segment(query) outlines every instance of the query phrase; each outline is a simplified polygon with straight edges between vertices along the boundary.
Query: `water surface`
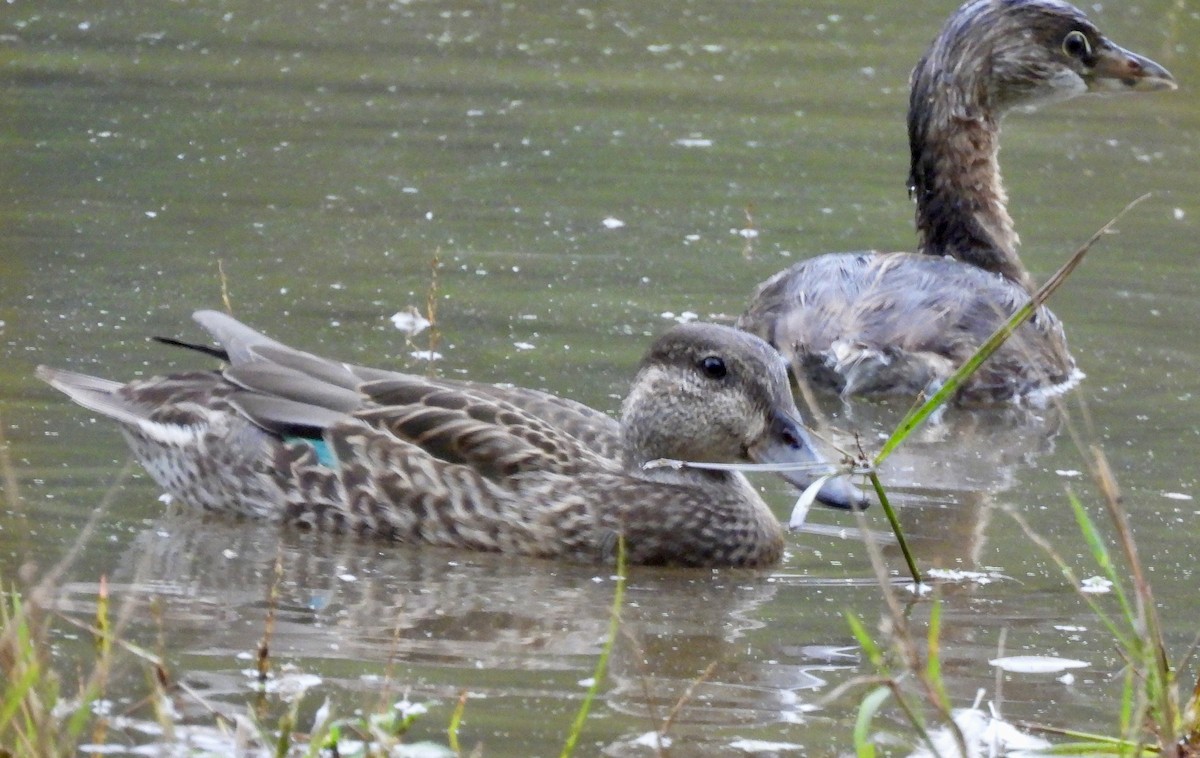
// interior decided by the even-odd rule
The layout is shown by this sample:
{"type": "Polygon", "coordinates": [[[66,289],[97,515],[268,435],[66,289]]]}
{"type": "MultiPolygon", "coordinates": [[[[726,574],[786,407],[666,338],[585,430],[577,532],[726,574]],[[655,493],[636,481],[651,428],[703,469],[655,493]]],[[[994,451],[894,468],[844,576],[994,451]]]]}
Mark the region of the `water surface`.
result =
{"type": "MultiPolygon", "coordinates": [[[[417,736],[440,741],[459,691],[470,693],[461,740],[494,756],[556,755],[605,635],[613,582],[607,570],[327,537],[167,511],[144,474],[120,483],[102,512],[94,512],[127,460],[117,432],[33,379],[38,362],[122,379],[205,363],[146,341],[147,334],[197,336],[187,317],[195,307],[222,307],[223,282],[236,315],[281,340],[356,362],[430,370],[388,317],[433,295],[440,335],[435,372],[536,386],[615,411],[647,339],[685,312],[720,321],[738,314],[756,283],[795,260],[824,251],[912,248],[903,114],[907,72],[954,3],[710,3],[675,0],[657,3],[326,2],[44,3],[3,8],[3,227],[0,231],[0,415],[23,500],[0,515],[0,576],[42,576],[91,530],[62,577],[58,601],[67,614],[87,619],[102,575],[129,610],[128,638],[162,647],[171,672],[223,713],[243,713],[253,699],[245,669],[262,633],[277,558],[281,567],[274,664],[323,678],[303,711],[310,715],[327,695],[345,712],[402,693],[431,705],[417,736]]],[[[1054,302],[1087,379],[1059,411],[1033,420],[951,417],[897,457],[888,473],[923,566],[988,572],[996,581],[945,583],[944,667],[955,702],[968,705],[981,687],[1006,715],[1079,728],[1112,729],[1120,663],[1105,632],[1003,509],[1016,509],[1090,576],[1063,491],[1069,487],[1102,513],[1070,431],[1107,452],[1120,481],[1178,655],[1194,636],[1197,386],[1195,242],[1200,207],[1197,16],[1184,2],[1107,4],[1093,16],[1116,40],[1169,66],[1183,86],[1172,95],[1083,100],[1007,119],[1003,160],[1025,260],[1040,280],[1134,196],[1155,193],[1096,248],[1054,302]],[[1008,675],[999,693],[989,665],[1003,634],[1007,651],[1088,660],[1070,684],[1049,675],[1008,675]]],[[[826,511],[812,516],[835,535],[793,535],[785,563],[772,573],[634,571],[620,640],[581,753],[652,754],[632,742],[652,729],[712,663],[671,728],[679,755],[836,754],[849,748],[856,698],[813,709],[834,686],[866,673],[841,614],[851,608],[874,627],[884,612],[862,544],[836,534],[854,520],[826,511]]],[[[834,425],[859,431],[869,449],[898,410],[825,404],[834,425]]],[[[144,691],[144,673],[131,661],[109,693],[124,709],[144,691]]],[[[795,495],[770,478],[758,480],[783,518],[795,495]]],[[[180,696],[183,724],[212,724],[208,708],[180,696]]],[[[63,631],[59,656],[88,656],[86,641],[63,631]]]]}

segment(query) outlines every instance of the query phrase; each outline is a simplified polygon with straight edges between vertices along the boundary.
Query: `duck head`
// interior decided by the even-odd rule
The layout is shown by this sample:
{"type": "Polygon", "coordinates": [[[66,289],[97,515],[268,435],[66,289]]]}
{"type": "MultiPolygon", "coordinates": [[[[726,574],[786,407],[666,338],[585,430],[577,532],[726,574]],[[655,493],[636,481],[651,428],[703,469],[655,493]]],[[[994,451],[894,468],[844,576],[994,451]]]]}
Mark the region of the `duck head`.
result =
{"type": "MultiPolygon", "coordinates": [[[[801,422],[791,394],[783,358],[764,341],[746,332],[718,325],[694,323],[675,327],[657,339],[643,359],[632,388],[622,408],[622,429],[631,465],[636,466],[661,458],[700,463],[792,463],[805,465],[803,469],[780,472],[780,476],[802,490],[833,469],[821,455],[801,422]]],[[[825,481],[817,496],[818,502],[837,508],[860,508],[866,506],[866,497],[843,476],[825,481]]],[[[727,476],[726,472],[702,472],[707,475],[727,476]]]]}

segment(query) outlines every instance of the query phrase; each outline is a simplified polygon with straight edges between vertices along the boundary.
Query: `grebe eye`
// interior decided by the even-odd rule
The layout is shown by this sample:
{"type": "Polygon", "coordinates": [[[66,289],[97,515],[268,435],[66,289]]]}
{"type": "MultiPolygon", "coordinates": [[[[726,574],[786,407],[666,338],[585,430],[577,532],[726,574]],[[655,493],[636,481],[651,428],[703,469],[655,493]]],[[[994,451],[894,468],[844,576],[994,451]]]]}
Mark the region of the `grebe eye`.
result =
{"type": "Polygon", "coordinates": [[[1084,33],[1078,30],[1073,30],[1064,37],[1062,44],[1062,50],[1067,56],[1078,59],[1081,59],[1091,54],[1091,45],[1084,33]]]}
{"type": "Polygon", "coordinates": [[[699,363],[699,367],[706,377],[713,379],[723,379],[727,374],[727,369],[725,363],[721,358],[714,356],[709,356],[702,359],[699,363]]]}

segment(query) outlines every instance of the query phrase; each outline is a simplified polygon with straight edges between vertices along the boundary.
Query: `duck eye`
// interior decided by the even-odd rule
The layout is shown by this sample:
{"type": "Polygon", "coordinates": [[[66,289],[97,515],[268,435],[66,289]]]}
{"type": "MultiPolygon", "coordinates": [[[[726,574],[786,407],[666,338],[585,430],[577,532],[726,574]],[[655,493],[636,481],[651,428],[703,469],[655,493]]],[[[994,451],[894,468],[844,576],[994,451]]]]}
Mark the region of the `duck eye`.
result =
{"type": "Polygon", "coordinates": [[[1073,30],[1064,37],[1062,44],[1062,50],[1067,56],[1078,59],[1081,59],[1091,54],[1091,45],[1084,33],[1078,30],[1073,30]]]}
{"type": "Polygon", "coordinates": [[[713,379],[723,379],[727,374],[727,369],[725,363],[721,358],[714,356],[709,356],[700,360],[699,367],[706,377],[713,379]]]}

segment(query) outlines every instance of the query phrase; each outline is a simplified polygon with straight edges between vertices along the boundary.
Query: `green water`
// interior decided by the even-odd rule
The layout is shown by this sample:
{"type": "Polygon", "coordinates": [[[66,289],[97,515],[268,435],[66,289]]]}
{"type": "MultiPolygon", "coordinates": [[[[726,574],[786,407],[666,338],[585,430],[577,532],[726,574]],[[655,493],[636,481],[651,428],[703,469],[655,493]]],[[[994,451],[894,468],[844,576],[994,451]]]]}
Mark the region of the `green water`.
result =
{"type": "MultiPolygon", "coordinates": [[[[535,386],[614,410],[647,339],[685,311],[718,321],[738,314],[756,283],[798,258],[829,251],[912,248],[903,114],[908,70],[954,3],[627,3],[455,2],[12,3],[0,9],[3,162],[0,166],[0,419],[23,500],[0,514],[0,576],[39,576],[66,556],[92,518],[95,526],[61,580],[63,612],[86,620],[102,574],[131,610],[127,636],[149,645],[162,627],[168,668],[223,713],[243,713],[251,699],[246,659],[261,637],[276,555],[283,565],[274,661],[323,678],[304,713],[329,695],[341,708],[369,707],[386,687],[432,705],[418,736],[439,740],[460,691],[470,692],[461,741],[492,756],[556,755],[605,634],[613,584],[606,571],[543,562],[302,535],[276,528],[165,512],[152,483],[139,473],[94,514],[127,457],[117,432],[33,379],[39,362],[121,379],[204,363],[145,341],[148,334],[197,336],[187,317],[197,307],[221,307],[223,270],[235,314],[283,341],[360,363],[428,369],[388,318],[436,293],[441,373],[535,386]]],[[[1196,245],[1200,208],[1197,12],[1181,1],[1107,5],[1094,19],[1116,40],[1167,65],[1182,84],[1176,94],[1079,101],[1007,119],[1003,163],[1026,262],[1040,280],[1133,197],[1154,192],[1090,257],[1054,301],[1087,379],[1068,399],[1070,427],[1084,443],[1103,446],[1120,480],[1176,653],[1182,655],[1195,634],[1198,388],[1196,245]]],[[[1066,421],[1054,414],[1014,430],[985,419],[954,420],[928,431],[889,471],[923,565],[995,572],[1002,580],[945,584],[944,666],[956,704],[968,705],[982,687],[1007,716],[1111,731],[1120,663],[1106,634],[1002,508],[1014,507],[1090,576],[1063,492],[1068,486],[1101,511],[1066,421]],[[998,693],[990,665],[1003,634],[1007,652],[1086,659],[1070,684],[1049,675],[1009,675],[998,693]]],[[[760,754],[829,755],[849,751],[855,696],[812,710],[833,687],[871,670],[856,657],[828,656],[824,648],[853,644],[841,612],[852,609],[874,626],[884,613],[862,544],[851,537],[794,534],[786,562],[771,574],[635,571],[621,638],[580,754],[652,755],[631,742],[651,729],[711,663],[717,665],[673,721],[674,755],[728,755],[753,738],[775,744],[760,754]]],[[[872,442],[888,413],[831,404],[825,410],[872,442]]],[[[131,662],[109,696],[138,698],[145,678],[131,662]]],[[[775,479],[760,480],[783,518],[795,496],[775,479]]],[[[180,697],[184,724],[212,724],[207,708],[180,697]]],[[[88,649],[64,633],[58,652],[65,664],[88,649]]],[[[850,530],[851,517],[823,511],[814,520],[850,530]]]]}

